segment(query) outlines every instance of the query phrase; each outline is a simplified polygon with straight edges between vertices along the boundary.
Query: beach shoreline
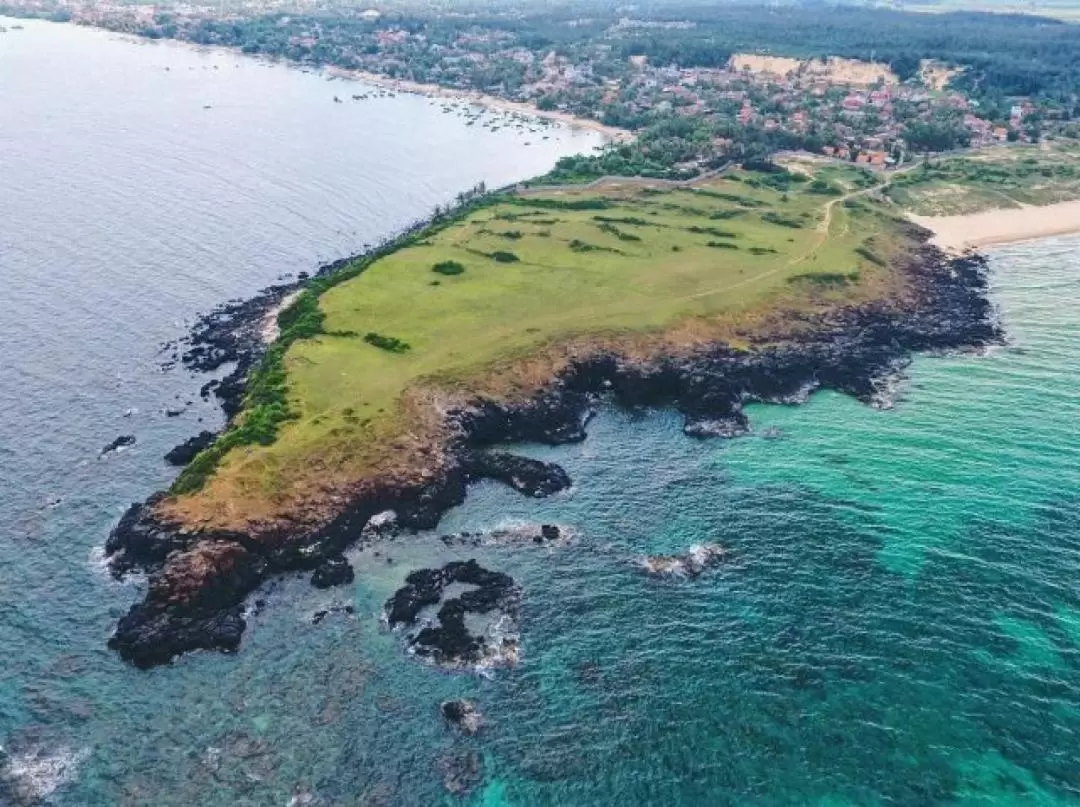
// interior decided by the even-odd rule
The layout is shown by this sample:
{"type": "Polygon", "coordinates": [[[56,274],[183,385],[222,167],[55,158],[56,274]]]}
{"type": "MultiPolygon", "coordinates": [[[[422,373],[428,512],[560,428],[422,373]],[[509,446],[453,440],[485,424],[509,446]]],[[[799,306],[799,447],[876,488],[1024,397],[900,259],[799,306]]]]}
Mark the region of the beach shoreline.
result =
{"type": "Polygon", "coordinates": [[[945,250],[952,252],[1018,243],[1065,235],[1080,234],[1080,199],[1041,206],[1025,206],[1017,208],[991,210],[969,214],[949,216],[923,216],[908,214],[909,219],[934,233],[930,242],[945,250]]]}
{"type": "Polygon", "coordinates": [[[344,80],[361,82],[393,91],[467,103],[491,109],[545,119],[568,127],[588,130],[600,134],[607,142],[621,143],[630,141],[635,137],[631,131],[603,124],[599,121],[558,111],[542,110],[528,103],[517,102],[471,90],[457,89],[393,78],[364,70],[352,70],[329,66],[322,69],[325,75],[344,80]]]}

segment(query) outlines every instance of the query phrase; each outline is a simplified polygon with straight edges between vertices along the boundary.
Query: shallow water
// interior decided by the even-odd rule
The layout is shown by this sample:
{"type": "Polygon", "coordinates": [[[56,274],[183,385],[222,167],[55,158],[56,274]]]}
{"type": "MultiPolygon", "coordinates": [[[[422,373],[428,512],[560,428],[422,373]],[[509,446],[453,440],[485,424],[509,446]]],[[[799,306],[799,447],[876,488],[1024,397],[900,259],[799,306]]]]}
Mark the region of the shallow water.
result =
{"type": "MultiPolygon", "coordinates": [[[[486,482],[445,519],[439,532],[484,529],[517,521],[558,523],[576,528],[569,546],[448,548],[428,533],[351,554],[358,582],[324,593],[295,576],[267,585],[239,655],[194,654],[163,670],[134,672],[103,647],[112,623],[139,594],[139,583],[109,583],[92,555],[125,503],[163,486],[171,475],[156,457],[195,427],[200,408],[169,420],[158,409],[197,382],[155,371],[155,344],[178,333],[183,318],[218,298],[255,289],[278,272],[306,268],[324,243],[318,221],[348,216],[360,193],[338,211],[314,213],[306,236],[261,230],[254,252],[210,250],[207,264],[190,254],[162,264],[142,219],[125,218],[101,229],[120,245],[77,253],[76,276],[98,273],[103,282],[74,286],[39,249],[40,281],[21,263],[18,304],[1,300],[4,345],[17,344],[15,365],[3,362],[0,487],[0,740],[16,759],[17,787],[54,785],[54,804],[255,805],[315,804],[636,805],[1080,805],[1080,318],[1080,240],[1064,239],[1000,249],[993,254],[994,290],[1011,343],[984,356],[918,357],[893,409],[876,411],[838,394],[820,393],[804,406],[754,406],[754,434],[731,442],[684,438],[674,413],[601,412],[583,445],[521,450],[563,464],[575,479],[573,490],[538,503],[486,482]],[[483,677],[444,674],[409,657],[380,620],[381,607],[411,569],[468,557],[513,575],[523,588],[521,665],[483,677]],[[730,553],[724,564],[693,581],[649,578],[638,565],[644,554],[677,553],[701,542],[720,542],[730,553]],[[462,801],[442,790],[440,759],[472,749],[483,756],[483,781],[462,801]],[[442,725],[438,702],[459,694],[475,698],[490,724],[478,739],[459,739],[442,725]],[[98,461],[99,446],[125,430],[140,436],[134,449],[98,461]],[[311,615],[334,604],[354,604],[356,614],[332,613],[315,626],[311,615]],[[108,275],[111,260],[131,255],[143,256],[108,275]],[[221,253],[239,268],[222,274],[221,253]]],[[[190,214],[167,228],[193,243],[212,242],[204,221],[190,214]]],[[[4,244],[36,245],[24,229],[3,232],[4,244]]],[[[472,170],[508,170],[480,154],[472,170]]],[[[281,81],[319,81],[285,70],[281,81]]],[[[233,238],[239,218],[218,229],[233,238]]]]}

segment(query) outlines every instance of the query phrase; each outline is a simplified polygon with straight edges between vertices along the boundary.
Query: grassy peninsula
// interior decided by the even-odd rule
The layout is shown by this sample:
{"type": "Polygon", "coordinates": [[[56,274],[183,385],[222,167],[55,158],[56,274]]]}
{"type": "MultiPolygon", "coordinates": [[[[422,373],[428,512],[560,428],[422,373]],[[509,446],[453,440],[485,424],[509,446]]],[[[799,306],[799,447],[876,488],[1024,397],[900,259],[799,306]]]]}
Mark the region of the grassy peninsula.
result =
{"type": "Polygon", "coordinates": [[[448,435],[445,412],[478,400],[505,400],[532,395],[573,358],[600,349],[644,357],[719,341],[738,346],[757,340],[776,318],[889,295],[895,280],[888,267],[909,245],[893,209],[867,196],[882,180],[853,166],[809,161],[789,170],[735,170],[686,186],[637,180],[611,181],[598,187],[537,189],[486,197],[437,222],[381,257],[363,259],[316,283],[280,316],[281,335],[250,385],[245,408],[224,435],[187,469],[162,509],[169,518],[201,528],[255,532],[286,521],[320,525],[365,483],[429,474],[448,435]]]}

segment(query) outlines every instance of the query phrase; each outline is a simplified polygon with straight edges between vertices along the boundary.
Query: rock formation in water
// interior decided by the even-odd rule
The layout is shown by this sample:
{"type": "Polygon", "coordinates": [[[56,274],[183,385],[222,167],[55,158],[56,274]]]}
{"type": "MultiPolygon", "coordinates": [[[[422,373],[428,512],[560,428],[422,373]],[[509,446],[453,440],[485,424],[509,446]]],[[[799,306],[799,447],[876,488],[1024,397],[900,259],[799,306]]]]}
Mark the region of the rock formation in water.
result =
{"type": "Polygon", "coordinates": [[[117,451],[122,448],[129,447],[137,442],[135,435],[120,435],[101,449],[100,456],[104,456],[117,451]]]}
{"type": "Polygon", "coordinates": [[[695,578],[708,569],[715,566],[725,558],[726,552],[720,545],[712,543],[692,545],[685,553],[677,555],[665,555],[647,556],[642,559],[641,564],[645,571],[653,575],[687,578],[695,578]]]}
{"type": "Polygon", "coordinates": [[[354,576],[354,569],[344,557],[339,555],[327,558],[319,564],[312,575],[311,584],[317,588],[328,588],[353,582],[354,576]]]}
{"type": "Polygon", "coordinates": [[[468,736],[474,736],[487,724],[475,701],[465,699],[445,700],[440,706],[440,711],[445,721],[455,729],[468,736]]]}
{"type": "Polygon", "coordinates": [[[391,628],[404,628],[409,651],[440,666],[456,669],[514,665],[518,656],[517,625],[520,591],[509,575],[484,569],[475,560],[450,562],[440,569],[421,569],[408,574],[405,585],[392,596],[385,606],[386,621],[391,628]],[[482,632],[473,632],[466,623],[466,616],[487,616],[488,628],[482,632]],[[454,582],[471,587],[457,596],[444,598],[444,590],[454,582]],[[421,620],[421,612],[435,606],[439,608],[433,619],[421,620]]]}

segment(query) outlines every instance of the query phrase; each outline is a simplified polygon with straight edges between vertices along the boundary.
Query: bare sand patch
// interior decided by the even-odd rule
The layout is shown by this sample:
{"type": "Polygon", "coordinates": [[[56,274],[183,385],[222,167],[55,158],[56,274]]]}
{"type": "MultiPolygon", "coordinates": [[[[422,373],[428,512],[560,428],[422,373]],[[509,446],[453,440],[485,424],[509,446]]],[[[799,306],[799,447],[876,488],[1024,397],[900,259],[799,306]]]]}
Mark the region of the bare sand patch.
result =
{"type": "Polygon", "coordinates": [[[1017,209],[987,211],[965,215],[947,216],[921,216],[909,214],[910,220],[934,232],[933,243],[947,250],[956,250],[1032,240],[1061,235],[1080,233],[1080,199],[1043,206],[1024,206],[1017,209]]]}
{"type": "Polygon", "coordinates": [[[791,74],[817,77],[832,83],[859,86],[868,86],[881,82],[888,84],[898,84],[899,79],[886,64],[834,57],[823,60],[816,59],[804,60],[786,57],[741,53],[732,56],[729,65],[734,70],[781,77],[791,74]]]}

